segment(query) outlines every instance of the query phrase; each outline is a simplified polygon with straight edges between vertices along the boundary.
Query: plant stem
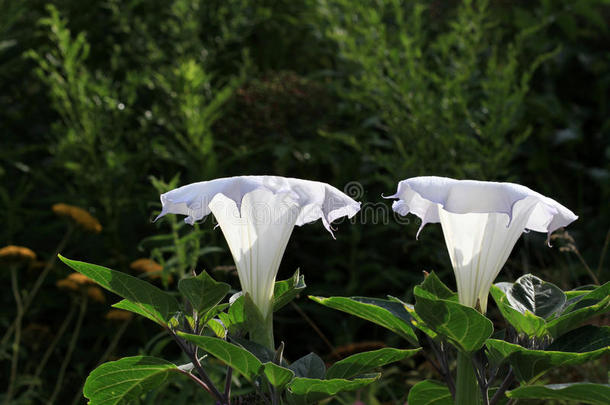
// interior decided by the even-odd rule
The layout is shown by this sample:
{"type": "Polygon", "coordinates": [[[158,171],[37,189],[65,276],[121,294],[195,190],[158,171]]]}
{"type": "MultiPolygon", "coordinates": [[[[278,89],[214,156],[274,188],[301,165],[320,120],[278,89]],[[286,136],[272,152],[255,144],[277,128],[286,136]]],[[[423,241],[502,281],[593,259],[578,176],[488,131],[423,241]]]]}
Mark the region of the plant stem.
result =
{"type": "Polygon", "coordinates": [[[82,301],[79,314],[76,325],[69,343],[68,350],[61,365],[54,390],[48,403],[56,403],[55,401],[62,387],[64,376],[70,361],[79,336],[81,327],[86,313],[88,301],[87,294],[83,291],[81,294],[82,301]]]}
{"type": "Polygon", "coordinates": [[[208,386],[196,376],[195,375],[185,371],[179,370],[177,371],[185,375],[190,378],[194,381],[205,390],[209,392],[210,392],[210,390],[208,386]]]}
{"type": "Polygon", "coordinates": [[[458,351],[457,364],[457,375],[456,396],[455,405],[482,405],[482,400],[481,396],[471,359],[471,355],[458,351]]]}
{"type": "Polygon", "coordinates": [[[11,265],[11,287],[15,299],[17,312],[15,322],[15,330],[14,339],[12,347],[12,354],[11,369],[8,387],[4,403],[8,405],[11,401],[13,395],[14,386],[17,376],[21,330],[21,323],[23,315],[23,306],[18,286],[17,275],[17,269],[15,265],[11,265]]]}
{"type": "MultiPolygon", "coordinates": [[[[57,256],[66,244],[74,229],[74,225],[70,224],[64,236],[56,248],[55,253],[46,264],[45,267],[35,282],[28,295],[24,297],[23,308],[23,314],[24,316],[34,299],[56,260],[57,256]]],[[[0,341],[0,347],[9,339],[16,327],[16,321],[14,321],[7,330],[0,341]]]]}
{"type": "Polygon", "coordinates": [[[455,384],[451,375],[447,355],[447,347],[445,343],[441,342],[440,346],[435,343],[429,336],[426,336],[428,342],[433,351],[438,362],[438,366],[431,360],[433,359],[428,358],[428,362],[432,365],[445,381],[451,394],[453,399],[455,400],[455,384]]]}
{"type": "Polygon", "coordinates": [[[573,251],[585,269],[588,273],[595,285],[600,285],[599,280],[595,273],[593,272],[584,259],[578,250],[579,249],[574,249],[573,251]]]}
{"type": "Polygon", "coordinates": [[[45,367],[50,357],[54,351],[57,345],[63,336],[65,332],[76,312],[76,306],[71,304],[70,309],[68,314],[61,325],[54,339],[45,352],[42,358],[35,371],[34,377],[29,389],[32,389],[45,367]]]}
{"type": "Polygon", "coordinates": [[[511,368],[500,386],[490,401],[490,405],[496,405],[503,397],[504,399],[504,394],[508,389],[512,383],[514,379],[513,372],[512,368],[511,368]]]}
{"type": "Polygon", "coordinates": [[[226,396],[227,405],[230,405],[231,384],[232,382],[232,373],[233,369],[229,366],[227,369],[225,383],[224,392],[225,398],[226,396]]]}
{"type": "Polygon", "coordinates": [[[192,350],[187,343],[177,336],[173,330],[167,329],[168,333],[172,336],[183,352],[188,356],[197,372],[201,378],[203,385],[200,384],[205,390],[221,404],[224,405],[228,402],[213,383],[201,365],[201,364],[195,350],[192,350]]]}

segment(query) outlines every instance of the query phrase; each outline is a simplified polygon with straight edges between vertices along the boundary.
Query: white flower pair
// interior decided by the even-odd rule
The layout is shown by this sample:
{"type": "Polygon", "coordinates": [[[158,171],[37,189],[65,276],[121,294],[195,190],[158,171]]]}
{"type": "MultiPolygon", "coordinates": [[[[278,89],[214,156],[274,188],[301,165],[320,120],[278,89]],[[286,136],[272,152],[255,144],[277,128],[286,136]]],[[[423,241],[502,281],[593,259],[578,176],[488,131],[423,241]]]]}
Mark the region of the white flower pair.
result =
{"type": "MultiPolygon", "coordinates": [[[[330,223],[341,217],[353,217],[360,209],[360,204],[337,189],[325,183],[272,176],[240,176],[190,184],[161,195],[162,211],[159,217],[170,213],[186,215],[185,221],[191,224],[213,213],[226,239],[234,259],[243,291],[248,293],[265,318],[271,315],[274,283],[285,248],[295,225],[300,225],[321,219],[326,229],[332,234],[330,223]]],[[[485,314],[489,289],[522,232],[528,230],[551,233],[577,219],[576,215],[555,201],[518,184],[460,180],[438,177],[417,177],[401,181],[395,194],[385,198],[396,198],[392,208],[401,215],[416,214],[422,221],[420,231],[428,223],[441,223],[447,246],[456,277],[460,302],[464,305],[475,307],[478,300],[481,311],[485,314]]]]}

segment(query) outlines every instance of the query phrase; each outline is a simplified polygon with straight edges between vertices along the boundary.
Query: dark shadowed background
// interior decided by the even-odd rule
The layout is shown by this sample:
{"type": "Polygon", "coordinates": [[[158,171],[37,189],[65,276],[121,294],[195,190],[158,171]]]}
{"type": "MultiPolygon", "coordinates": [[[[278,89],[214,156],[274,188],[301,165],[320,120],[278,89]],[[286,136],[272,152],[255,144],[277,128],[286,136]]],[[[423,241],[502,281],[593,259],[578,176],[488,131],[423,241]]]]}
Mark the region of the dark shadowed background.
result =
{"type": "MultiPolygon", "coordinates": [[[[436,270],[447,283],[454,283],[440,227],[430,224],[415,241],[419,219],[396,221],[381,194],[393,193],[399,180],[423,174],[521,183],[564,204],[581,217],[568,229],[575,242],[557,238],[552,249],[545,246],[545,234],[525,234],[499,278],[512,280],[529,271],[566,289],[593,282],[585,265],[603,282],[609,280],[610,257],[604,261],[610,224],[610,5],[607,0],[472,1],[226,0],[126,0],[82,1],[0,0],[0,247],[11,244],[30,247],[41,261],[19,271],[20,287],[28,291],[47,262],[53,266],[26,315],[20,353],[20,386],[15,404],[47,403],[54,392],[58,403],[85,403],[78,390],[97,362],[138,353],[160,355],[178,362],[179,351],[146,319],[133,319],[128,326],[103,318],[116,297],[106,295],[104,304],[90,297],[83,323],[75,338],[76,317],[69,309],[83,305],[81,297],[55,284],[71,272],[54,259],[56,250],[71,224],[50,209],[55,203],[81,206],[99,220],[103,231],[94,234],[77,226],[60,250],[65,256],[99,264],[144,277],[129,266],[137,258],[152,258],[163,265],[164,277],[150,282],[174,292],[178,275],[195,267],[240,288],[226,244],[210,218],[194,229],[174,217],[152,222],[160,207],[159,193],[192,182],[243,174],[269,174],[325,181],[374,208],[339,225],[334,241],[319,222],[295,229],[280,268],[279,279],[288,278],[298,267],[305,276],[308,294],[384,296],[390,294],[410,300],[409,290],[422,279],[422,270],[436,270]],[[46,351],[65,323],[66,330],[41,370],[36,371],[46,351]],[[61,362],[69,355],[62,382],[58,385],[61,362]]],[[[331,362],[333,349],[344,354],[360,348],[399,343],[374,326],[321,307],[303,296],[276,316],[276,339],[287,341],[286,356],[295,358],[312,350],[331,362]],[[312,319],[326,340],[313,331],[302,313],[312,319]]],[[[411,383],[434,373],[420,357],[386,371],[386,381],[358,394],[364,403],[400,403],[411,383]]],[[[195,387],[176,385],[148,396],[141,403],[193,403],[195,387]]],[[[4,331],[13,321],[15,310],[8,271],[1,271],[0,330],[4,331]]],[[[0,346],[0,386],[7,386],[11,341],[0,346]]],[[[585,379],[606,378],[598,368],[570,370],[585,379]]]]}

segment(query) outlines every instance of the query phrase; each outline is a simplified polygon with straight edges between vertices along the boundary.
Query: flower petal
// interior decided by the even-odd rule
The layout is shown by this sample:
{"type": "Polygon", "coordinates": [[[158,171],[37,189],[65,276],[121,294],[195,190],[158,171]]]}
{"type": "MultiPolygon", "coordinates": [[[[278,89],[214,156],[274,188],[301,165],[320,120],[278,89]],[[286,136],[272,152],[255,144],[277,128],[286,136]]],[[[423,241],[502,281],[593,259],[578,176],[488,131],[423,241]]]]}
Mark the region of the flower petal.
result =
{"type": "Polygon", "coordinates": [[[439,177],[418,177],[401,181],[395,194],[385,198],[398,198],[393,204],[393,210],[402,215],[413,213],[422,220],[417,236],[427,223],[441,223],[446,244],[456,277],[460,302],[464,305],[475,307],[478,302],[483,313],[486,309],[489,289],[506,261],[522,232],[529,230],[552,233],[557,228],[567,225],[578,218],[574,213],[555,201],[518,184],[461,180],[439,177]]]}
{"type": "Polygon", "coordinates": [[[384,198],[398,198],[401,202],[399,214],[412,213],[422,219],[422,225],[440,222],[438,207],[452,213],[460,214],[471,213],[501,213],[507,215],[510,221],[513,217],[515,203],[529,197],[535,198],[537,204],[527,221],[525,228],[536,231],[552,233],[556,229],[567,225],[578,218],[573,212],[555,201],[521,185],[510,183],[487,182],[471,180],[457,180],[443,177],[426,176],[407,179],[400,182],[396,193],[384,198]]]}
{"type": "Polygon", "coordinates": [[[204,218],[210,213],[209,204],[217,194],[221,194],[234,201],[238,209],[241,207],[243,196],[256,189],[265,189],[275,194],[287,194],[299,205],[300,211],[296,221],[296,225],[301,225],[321,219],[326,229],[332,234],[330,223],[343,216],[352,217],[360,210],[360,203],[355,201],[334,187],[320,182],[275,176],[238,176],[190,184],[176,189],[161,195],[162,211],[157,219],[169,213],[186,215],[185,222],[191,224],[204,218]]]}
{"type": "Polygon", "coordinates": [[[265,317],[270,313],[274,284],[281,260],[298,215],[298,206],[287,193],[275,194],[265,189],[256,189],[244,195],[240,211],[234,201],[223,194],[217,194],[209,205],[221,228],[235,261],[243,291],[248,292],[254,302],[265,317]]]}

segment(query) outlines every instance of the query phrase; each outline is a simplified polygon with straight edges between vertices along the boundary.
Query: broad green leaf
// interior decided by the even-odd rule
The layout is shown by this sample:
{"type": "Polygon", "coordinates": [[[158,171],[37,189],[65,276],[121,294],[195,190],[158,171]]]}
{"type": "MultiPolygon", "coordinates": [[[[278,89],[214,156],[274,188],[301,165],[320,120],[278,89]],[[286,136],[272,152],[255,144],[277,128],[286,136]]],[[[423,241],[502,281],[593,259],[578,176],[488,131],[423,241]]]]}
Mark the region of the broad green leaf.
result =
{"type": "Polygon", "coordinates": [[[510,289],[505,290],[506,297],[510,306],[522,313],[528,311],[542,318],[548,318],[556,312],[562,309],[566,301],[566,296],[561,289],[554,285],[530,274],[527,274],[517,279],[510,289]]]}
{"type": "Polygon", "coordinates": [[[400,303],[387,300],[377,299],[362,297],[331,297],[327,298],[310,296],[311,299],[325,306],[342,311],[372,322],[388,329],[402,337],[414,345],[418,346],[417,338],[411,326],[411,318],[409,314],[400,303]]]}
{"type": "Polygon", "coordinates": [[[245,295],[241,295],[231,303],[227,312],[218,314],[219,319],[224,323],[230,334],[237,335],[245,334],[248,330],[245,307],[245,295]]]}
{"type": "Polygon", "coordinates": [[[304,276],[300,275],[299,269],[297,269],[292,277],[286,280],[276,282],[274,287],[273,304],[273,312],[277,311],[283,307],[295,298],[306,286],[304,280],[304,276]]]}
{"type": "Polygon", "coordinates": [[[492,322],[479,312],[472,308],[464,306],[456,302],[440,299],[416,285],[414,292],[416,299],[415,311],[421,317],[428,327],[446,338],[459,349],[465,352],[472,352],[481,348],[489,337],[493,332],[493,326],[492,322]]]}
{"type": "Polygon", "coordinates": [[[561,336],[548,346],[546,350],[553,351],[570,352],[581,353],[594,351],[601,348],[610,347],[610,326],[601,327],[590,325],[587,325],[571,331],[561,336]]]}
{"type": "Polygon", "coordinates": [[[610,294],[610,282],[608,282],[603,285],[596,288],[591,291],[586,292],[586,294],[580,295],[577,300],[575,299],[570,305],[565,308],[564,313],[568,313],[583,308],[594,305],[607,298],[610,294]]]}
{"type": "Polygon", "coordinates": [[[322,359],[314,353],[310,353],[302,357],[295,361],[289,365],[289,369],[293,371],[297,377],[300,377],[312,379],[323,379],[326,373],[326,367],[322,359]]]}
{"type": "Polygon", "coordinates": [[[564,291],[566,295],[566,302],[565,306],[566,308],[571,305],[578,301],[585,295],[591,292],[593,290],[584,290],[574,289],[576,290],[572,290],[564,291]]]}
{"type": "Polygon", "coordinates": [[[587,320],[596,316],[610,311],[610,296],[606,296],[605,298],[589,306],[581,307],[577,309],[574,309],[569,312],[565,312],[559,317],[547,322],[547,329],[552,337],[557,337],[577,327],[587,320]]]}
{"type": "Polygon", "coordinates": [[[330,367],[326,373],[326,378],[329,379],[337,378],[348,379],[371,371],[378,367],[394,362],[399,361],[405,358],[412,356],[422,349],[418,349],[404,350],[392,348],[383,348],[378,350],[355,354],[337,362],[330,367]]]}
{"type": "Polygon", "coordinates": [[[275,352],[267,347],[260,344],[244,338],[239,338],[231,335],[231,342],[235,343],[251,353],[261,361],[262,363],[273,362],[275,356],[275,352]]]}
{"type": "Polygon", "coordinates": [[[85,275],[93,280],[106,289],[128,300],[128,303],[121,302],[119,308],[126,309],[144,316],[165,327],[167,325],[173,314],[179,310],[179,305],[174,297],[147,282],[132,276],[100,266],[78,261],[71,260],[59,255],[58,256],[62,261],[76,271],[85,275]]]}
{"type": "Polygon", "coordinates": [[[507,322],[519,333],[525,334],[530,337],[542,337],[547,333],[545,319],[535,315],[529,311],[522,313],[510,306],[503,290],[492,284],[490,292],[498,308],[507,322]]]}
{"type": "Polygon", "coordinates": [[[427,334],[430,338],[435,339],[439,335],[428,327],[423,320],[417,313],[415,310],[414,305],[410,304],[404,302],[398,298],[389,295],[388,297],[391,301],[395,302],[400,303],[403,307],[408,313],[411,318],[411,325],[416,328],[427,334]]]}
{"type": "Polygon", "coordinates": [[[179,336],[195,344],[202,349],[243,375],[248,381],[252,381],[261,372],[262,363],[252,354],[246,350],[238,346],[223,340],[214,337],[200,336],[179,332],[178,333],[179,336]]]}
{"type": "Polygon", "coordinates": [[[458,301],[458,294],[454,292],[450,289],[436,276],[435,272],[430,272],[419,286],[425,290],[442,299],[446,299],[454,301],[458,301]]]}
{"type": "Polygon", "coordinates": [[[203,271],[195,277],[186,278],[179,281],[178,288],[183,295],[187,298],[190,303],[200,316],[204,316],[208,311],[219,303],[227,294],[231,288],[229,284],[215,281],[207,272],[203,271]]]}
{"type": "Polygon", "coordinates": [[[584,383],[574,383],[545,385],[523,386],[505,393],[509,398],[522,399],[544,399],[551,400],[551,399],[576,401],[579,403],[584,403],[598,405],[605,405],[610,404],[610,385],[605,384],[584,383]]]}
{"type": "Polygon", "coordinates": [[[216,336],[222,339],[226,339],[227,331],[224,325],[219,320],[215,319],[212,319],[206,323],[206,326],[210,328],[214,333],[216,336]]]}
{"type": "Polygon", "coordinates": [[[407,401],[409,405],[455,405],[451,394],[447,386],[439,382],[432,380],[425,380],[416,384],[410,389],[407,401]]]}
{"type": "Polygon", "coordinates": [[[352,380],[338,379],[332,379],[328,380],[307,378],[297,377],[293,379],[287,387],[289,392],[289,402],[296,404],[307,404],[316,403],[324,399],[335,395],[341,392],[357,390],[379,379],[379,374],[374,377],[368,378],[360,378],[352,380]]]}
{"type": "Polygon", "coordinates": [[[295,373],[291,370],[287,368],[282,367],[272,362],[268,362],[263,364],[264,368],[263,371],[265,375],[271,384],[275,387],[279,389],[283,388],[287,384],[295,377],[295,373]]]}
{"type": "Polygon", "coordinates": [[[222,303],[224,304],[219,304],[215,306],[209,310],[207,312],[204,316],[201,321],[204,326],[209,320],[210,320],[229,307],[229,303],[222,303]]]}
{"type": "Polygon", "coordinates": [[[584,363],[598,358],[610,351],[610,347],[603,347],[593,351],[579,353],[577,352],[569,352],[542,350],[530,350],[514,344],[503,341],[493,339],[489,339],[486,343],[489,350],[498,353],[503,353],[513,368],[516,377],[521,381],[526,383],[534,380],[550,369],[566,365],[575,365],[584,363]]]}
{"type": "Polygon", "coordinates": [[[125,404],[138,399],[141,395],[158,388],[171,377],[180,373],[177,366],[163,359],[145,356],[128,357],[115,361],[105,363],[93,370],[87,378],[83,390],[84,396],[89,399],[89,405],[106,405],[125,404]]]}
{"type": "Polygon", "coordinates": [[[502,344],[494,343],[497,342],[505,342],[504,340],[494,339],[488,339],[485,344],[486,346],[486,354],[488,358],[489,362],[493,367],[497,367],[506,362],[511,354],[523,348],[517,345],[511,344],[506,345],[502,344]]]}

